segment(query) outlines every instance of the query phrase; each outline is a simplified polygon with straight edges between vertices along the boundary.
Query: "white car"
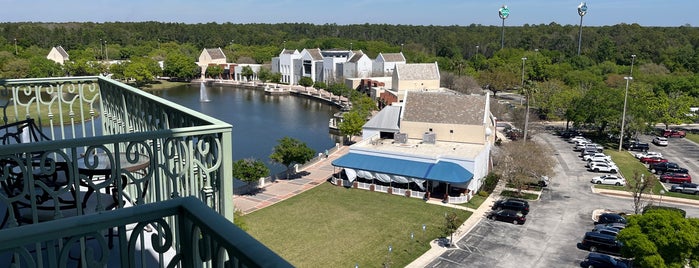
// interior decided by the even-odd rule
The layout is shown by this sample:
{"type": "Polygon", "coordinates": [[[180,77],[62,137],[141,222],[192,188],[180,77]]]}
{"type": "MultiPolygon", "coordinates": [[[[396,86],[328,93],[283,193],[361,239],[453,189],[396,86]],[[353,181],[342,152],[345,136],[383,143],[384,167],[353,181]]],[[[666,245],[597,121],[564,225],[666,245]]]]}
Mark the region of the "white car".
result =
{"type": "Polygon", "coordinates": [[[601,175],[603,176],[598,176],[594,177],[591,179],[591,183],[598,184],[606,184],[611,185],[622,186],[626,185],[626,183],[625,179],[617,175],[601,175]]]}
{"type": "Polygon", "coordinates": [[[668,139],[665,137],[656,136],[652,141],[652,143],[658,146],[667,146],[668,144],[668,139]]]}
{"type": "Polygon", "coordinates": [[[588,169],[589,170],[595,172],[602,172],[617,173],[618,169],[618,168],[615,164],[611,163],[607,163],[593,162],[588,169]]]}
{"type": "Polygon", "coordinates": [[[603,159],[609,161],[611,161],[611,157],[606,155],[603,153],[596,153],[594,154],[588,155],[584,155],[583,158],[584,161],[588,161],[598,159],[603,159]]]}
{"type": "Polygon", "coordinates": [[[592,165],[599,164],[608,164],[615,165],[615,163],[613,161],[605,159],[597,158],[599,159],[595,159],[587,161],[585,167],[591,167],[592,165]]]}
{"type": "Polygon", "coordinates": [[[644,152],[638,153],[634,156],[639,159],[643,157],[648,157],[657,156],[663,158],[662,153],[658,152],[654,152],[648,151],[650,152],[644,152]]]}
{"type": "Polygon", "coordinates": [[[577,143],[581,141],[587,142],[591,142],[592,141],[588,139],[581,136],[577,136],[572,138],[568,141],[571,143],[577,143]]]}

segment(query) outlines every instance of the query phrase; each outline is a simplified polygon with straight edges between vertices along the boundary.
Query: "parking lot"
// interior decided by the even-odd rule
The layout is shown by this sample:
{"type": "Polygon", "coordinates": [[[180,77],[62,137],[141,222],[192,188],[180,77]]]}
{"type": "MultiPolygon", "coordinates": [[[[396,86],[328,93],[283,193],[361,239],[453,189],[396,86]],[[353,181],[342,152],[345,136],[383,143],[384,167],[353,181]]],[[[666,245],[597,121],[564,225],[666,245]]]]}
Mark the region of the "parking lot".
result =
{"type": "MultiPolygon", "coordinates": [[[[483,218],[465,237],[455,243],[458,248],[447,251],[428,265],[428,267],[579,267],[580,263],[589,252],[576,248],[585,232],[593,228],[592,211],[599,208],[628,211],[633,211],[631,199],[612,197],[592,193],[590,179],[599,174],[586,171],[583,161],[578,157],[579,153],[573,151],[571,145],[559,137],[549,134],[540,134],[535,137],[536,141],[550,146],[556,161],[550,186],[544,190],[539,201],[530,201],[530,212],[524,225],[514,225],[510,223],[491,221],[483,218]]],[[[679,147],[691,146],[692,150],[697,156],[684,155],[675,158],[679,160],[699,159],[699,147],[688,141],[672,139],[669,147],[660,149],[666,150],[669,158],[677,152],[673,142],[679,147]],[[680,144],[687,141],[686,145],[680,144]]],[[[699,209],[685,206],[677,206],[687,211],[687,216],[699,217],[699,209]]],[[[696,160],[692,160],[695,168],[697,168],[696,160]]],[[[690,169],[688,164],[680,163],[690,169]]]]}

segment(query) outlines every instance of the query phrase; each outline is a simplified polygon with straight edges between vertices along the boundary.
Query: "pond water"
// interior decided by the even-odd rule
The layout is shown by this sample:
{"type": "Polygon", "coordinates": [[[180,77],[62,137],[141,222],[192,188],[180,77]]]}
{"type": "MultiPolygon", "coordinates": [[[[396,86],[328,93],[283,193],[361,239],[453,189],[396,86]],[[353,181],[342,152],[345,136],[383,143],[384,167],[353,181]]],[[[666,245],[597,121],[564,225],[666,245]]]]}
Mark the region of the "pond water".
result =
{"type": "Polygon", "coordinates": [[[180,86],[164,90],[149,92],[155,95],[226,122],[233,125],[233,161],[246,158],[253,158],[264,161],[270,169],[275,174],[284,170],[283,166],[271,163],[269,157],[278,140],[286,136],[301,140],[317,152],[323,152],[341,141],[341,137],[329,133],[328,123],[333,114],[339,110],[335,107],[312,99],[287,95],[267,95],[261,90],[248,89],[231,86],[205,86],[209,101],[204,103],[200,99],[200,88],[198,84],[180,86]]]}

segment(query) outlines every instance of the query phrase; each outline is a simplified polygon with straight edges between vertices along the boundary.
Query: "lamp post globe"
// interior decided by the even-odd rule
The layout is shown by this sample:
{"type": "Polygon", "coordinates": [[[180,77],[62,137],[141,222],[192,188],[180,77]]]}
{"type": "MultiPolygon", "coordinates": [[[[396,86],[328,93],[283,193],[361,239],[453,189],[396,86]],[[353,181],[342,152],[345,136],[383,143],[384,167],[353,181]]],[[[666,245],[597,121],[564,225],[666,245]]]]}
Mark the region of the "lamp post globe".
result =
{"type": "Polygon", "coordinates": [[[503,5],[498,11],[499,16],[502,20],[501,35],[501,49],[504,48],[504,28],[505,18],[506,20],[509,16],[510,12],[509,8],[505,5],[503,5]]]}
{"type": "Polygon", "coordinates": [[[579,57],[581,50],[581,44],[582,30],[582,26],[583,16],[587,14],[588,8],[585,2],[581,2],[577,9],[578,13],[580,17],[579,35],[578,48],[577,54],[579,57]]]}

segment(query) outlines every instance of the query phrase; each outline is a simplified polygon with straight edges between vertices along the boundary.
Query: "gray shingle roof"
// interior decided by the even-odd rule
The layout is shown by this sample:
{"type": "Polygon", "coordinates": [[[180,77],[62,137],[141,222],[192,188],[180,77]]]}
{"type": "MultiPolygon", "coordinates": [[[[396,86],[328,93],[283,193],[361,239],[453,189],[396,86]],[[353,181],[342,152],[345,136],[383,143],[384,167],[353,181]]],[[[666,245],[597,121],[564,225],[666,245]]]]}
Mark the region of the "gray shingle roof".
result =
{"type": "Polygon", "coordinates": [[[406,60],[402,52],[398,53],[381,53],[384,59],[384,62],[405,62],[406,60]]]}
{"type": "Polygon", "coordinates": [[[418,64],[397,64],[395,70],[400,80],[431,80],[440,79],[438,67],[435,63],[420,63],[418,64]]]}
{"type": "Polygon", "coordinates": [[[295,50],[285,49],[280,53],[283,54],[293,54],[297,51],[295,50]]]}
{"type": "Polygon", "coordinates": [[[63,46],[58,46],[56,47],[55,47],[58,53],[65,59],[67,59],[69,56],[67,52],[61,47],[63,46]]]}
{"type": "Polygon", "coordinates": [[[422,122],[451,124],[474,125],[482,125],[485,114],[485,96],[477,95],[464,95],[452,93],[438,92],[408,92],[405,104],[403,120],[414,122],[422,122]]]}
{"type": "Polygon", "coordinates": [[[307,49],[307,52],[308,50],[310,56],[311,56],[313,60],[323,60],[323,57],[320,49],[318,48],[314,48],[316,49],[307,49]]]}
{"type": "Polygon", "coordinates": [[[354,57],[350,58],[349,62],[358,62],[360,58],[365,54],[360,50],[361,51],[355,51],[354,57]]]}
{"type": "Polygon", "coordinates": [[[226,57],[221,48],[215,48],[211,49],[207,48],[206,50],[212,59],[225,59],[226,57]]]}

